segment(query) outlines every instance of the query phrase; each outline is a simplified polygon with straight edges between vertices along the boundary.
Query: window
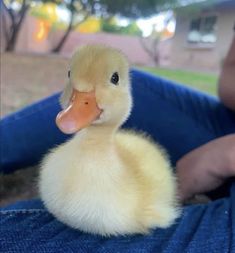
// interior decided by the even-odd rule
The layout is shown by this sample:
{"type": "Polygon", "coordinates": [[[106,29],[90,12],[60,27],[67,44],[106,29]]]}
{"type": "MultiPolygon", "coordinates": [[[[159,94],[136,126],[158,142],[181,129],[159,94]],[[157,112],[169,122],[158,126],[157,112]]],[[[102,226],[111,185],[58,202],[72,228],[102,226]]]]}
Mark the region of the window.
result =
{"type": "Polygon", "coordinates": [[[194,19],[191,21],[190,28],[187,39],[189,43],[194,44],[211,44],[216,42],[216,37],[215,30],[217,17],[215,16],[204,16],[206,17],[202,17],[195,19],[194,19]]]}

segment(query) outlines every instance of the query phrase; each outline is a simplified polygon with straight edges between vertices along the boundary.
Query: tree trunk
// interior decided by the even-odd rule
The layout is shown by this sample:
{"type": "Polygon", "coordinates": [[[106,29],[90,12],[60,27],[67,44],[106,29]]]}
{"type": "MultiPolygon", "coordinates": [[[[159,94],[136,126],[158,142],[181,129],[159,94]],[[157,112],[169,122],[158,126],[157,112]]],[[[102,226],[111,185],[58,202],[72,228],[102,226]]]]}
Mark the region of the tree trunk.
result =
{"type": "Polygon", "coordinates": [[[158,38],[154,38],[153,41],[152,41],[150,46],[146,45],[144,40],[145,39],[141,37],[140,40],[140,42],[143,48],[146,52],[152,59],[154,61],[155,65],[158,65],[159,63],[159,57],[158,46],[157,48],[159,41],[159,39],[158,38]]]}
{"type": "Polygon", "coordinates": [[[71,12],[71,17],[69,25],[66,31],[63,36],[59,42],[52,50],[53,53],[57,53],[60,52],[64,44],[68,38],[69,35],[73,27],[74,12],[71,12]]]}
{"type": "Polygon", "coordinates": [[[74,15],[76,13],[72,12],[71,15],[71,17],[69,25],[65,33],[56,47],[53,49],[52,50],[53,53],[57,53],[61,51],[60,50],[64,47],[63,46],[68,38],[71,31],[77,27],[82,23],[89,17],[89,13],[86,14],[82,21],[79,22],[74,25],[73,23],[74,15]]]}
{"type": "Polygon", "coordinates": [[[74,5],[74,1],[76,0],[71,0],[69,6],[70,11],[71,9],[71,15],[70,19],[69,26],[68,26],[66,31],[57,45],[58,46],[55,46],[52,50],[52,52],[56,53],[60,52],[60,51],[62,48],[64,44],[68,38],[68,37],[70,33],[73,28],[74,14],[75,14],[74,5]]]}
{"type": "Polygon", "coordinates": [[[5,51],[13,51],[15,48],[18,37],[18,35],[24,20],[29,7],[30,6],[26,5],[26,1],[23,1],[22,7],[18,15],[19,15],[19,19],[17,23],[16,20],[16,16],[13,12],[12,9],[9,9],[5,6],[4,6],[8,13],[11,20],[11,27],[7,37],[6,35],[6,46],[5,51]]]}
{"type": "Polygon", "coordinates": [[[9,39],[9,36],[7,28],[7,24],[6,15],[7,14],[4,8],[3,8],[4,6],[2,2],[2,0],[0,0],[1,1],[0,4],[2,12],[1,19],[2,27],[1,27],[3,30],[6,42],[6,44],[9,39]]]}

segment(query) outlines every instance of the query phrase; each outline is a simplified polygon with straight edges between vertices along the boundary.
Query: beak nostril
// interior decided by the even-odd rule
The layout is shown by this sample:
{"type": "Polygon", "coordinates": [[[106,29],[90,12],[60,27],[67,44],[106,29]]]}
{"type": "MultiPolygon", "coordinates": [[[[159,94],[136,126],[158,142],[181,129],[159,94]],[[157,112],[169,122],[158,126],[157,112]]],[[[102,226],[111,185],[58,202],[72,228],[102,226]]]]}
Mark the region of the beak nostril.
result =
{"type": "Polygon", "coordinates": [[[88,105],[88,102],[85,102],[86,105],[88,105]]]}

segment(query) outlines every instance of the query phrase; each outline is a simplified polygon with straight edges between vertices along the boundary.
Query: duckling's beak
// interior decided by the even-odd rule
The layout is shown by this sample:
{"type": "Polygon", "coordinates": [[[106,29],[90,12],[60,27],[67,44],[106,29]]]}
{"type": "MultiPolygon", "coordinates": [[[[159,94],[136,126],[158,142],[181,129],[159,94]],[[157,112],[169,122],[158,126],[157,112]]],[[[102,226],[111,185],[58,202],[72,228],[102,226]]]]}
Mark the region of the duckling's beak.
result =
{"type": "Polygon", "coordinates": [[[88,126],[94,121],[99,118],[99,117],[103,110],[99,109],[99,108],[97,104],[95,95],[95,91],[87,92],[80,92],[74,89],[71,97],[69,106],[65,109],[60,112],[59,113],[56,118],[56,123],[58,127],[63,133],[68,134],[72,134],[88,126]]]}

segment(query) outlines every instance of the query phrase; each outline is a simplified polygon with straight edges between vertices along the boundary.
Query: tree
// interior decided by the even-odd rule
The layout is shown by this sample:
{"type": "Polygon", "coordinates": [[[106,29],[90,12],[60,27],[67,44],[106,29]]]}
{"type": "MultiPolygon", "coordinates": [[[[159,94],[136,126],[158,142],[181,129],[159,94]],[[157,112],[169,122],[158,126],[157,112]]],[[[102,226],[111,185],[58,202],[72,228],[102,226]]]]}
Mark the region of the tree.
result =
{"type": "Polygon", "coordinates": [[[164,26],[165,28],[161,31],[157,31],[157,24],[153,24],[152,27],[152,33],[146,38],[140,38],[140,42],[142,46],[147,53],[152,59],[156,65],[158,65],[160,60],[159,57],[160,57],[159,52],[159,43],[162,39],[163,38],[167,28],[166,28],[170,21],[174,20],[174,14],[172,11],[165,13],[164,26]]]}
{"type": "Polygon", "coordinates": [[[130,21],[128,25],[124,26],[119,26],[115,18],[111,17],[113,18],[103,19],[102,19],[101,23],[101,27],[102,31],[110,33],[114,33],[130,35],[142,36],[142,32],[140,28],[138,26],[135,21],[130,21]]]}
{"type": "Polygon", "coordinates": [[[155,32],[153,32],[149,37],[145,38],[140,38],[140,41],[142,46],[147,53],[150,57],[154,61],[155,65],[158,65],[159,61],[159,52],[158,47],[160,39],[160,34],[155,32]]]}
{"type": "Polygon", "coordinates": [[[102,18],[101,21],[101,30],[108,33],[119,33],[120,31],[120,27],[117,23],[117,19],[114,17],[110,17],[108,18],[102,18]]]}
{"type": "Polygon", "coordinates": [[[81,24],[77,27],[76,31],[83,33],[93,33],[97,32],[101,30],[101,19],[97,17],[93,16],[89,16],[86,21],[82,22],[82,24],[81,24]]]}
{"type": "MultiPolygon", "coordinates": [[[[115,15],[123,16],[129,18],[133,19],[141,17],[145,17],[153,15],[161,11],[161,10],[165,10],[175,6],[178,0],[120,0],[116,1],[110,0],[73,0],[61,1],[57,0],[57,4],[62,4],[70,13],[70,19],[66,30],[64,34],[59,42],[52,50],[54,52],[59,52],[63,46],[69,35],[71,31],[75,29],[90,15],[95,15],[106,19],[110,18],[115,15]],[[79,13],[80,19],[76,20],[76,17],[79,13]]],[[[128,28],[133,30],[133,26],[128,28]]],[[[125,28],[123,32],[125,34],[125,28]]]]}
{"type": "Polygon", "coordinates": [[[136,22],[132,21],[134,22],[130,22],[127,26],[121,27],[120,32],[121,34],[132,35],[138,36],[142,36],[142,32],[140,28],[139,27],[136,22]]]}
{"type": "Polygon", "coordinates": [[[179,0],[120,0],[116,1],[110,0],[1,0],[1,7],[6,15],[1,15],[3,16],[2,20],[4,32],[6,38],[7,44],[6,50],[9,51],[14,50],[18,35],[23,22],[28,11],[32,3],[45,3],[52,2],[67,9],[70,13],[70,17],[67,28],[57,45],[51,50],[54,52],[59,52],[67,39],[71,31],[75,29],[90,15],[94,15],[106,18],[111,17],[114,15],[118,15],[133,19],[136,18],[150,16],[175,5],[179,0]],[[7,21],[10,20],[9,30],[7,27],[7,21]]]}
{"type": "Polygon", "coordinates": [[[12,51],[16,48],[15,47],[18,37],[20,30],[27,14],[32,5],[32,4],[39,3],[56,3],[57,5],[58,0],[0,0],[1,9],[2,13],[1,18],[2,23],[2,27],[4,34],[6,42],[5,52],[6,51],[12,51]]]}
{"type": "Polygon", "coordinates": [[[57,12],[57,4],[54,2],[45,2],[45,0],[43,4],[43,2],[33,6],[31,9],[29,14],[35,17],[49,22],[52,24],[58,23],[59,17],[59,16],[57,12]]]}
{"type": "Polygon", "coordinates": [[[110,0],[100,0],[99,3],[104,12],[108,15],[118,15],[134,19],[142,17],[148,17],[152,15],[154,15],[162,11],[176,7],[180,1],[181,0],[120,0],[116,1],[110,0]]]}
{"type": "Polygon", "coordinates": [[[52,50],[52,52],[59,52],[62,48],[69,35],[71,31],[75,29],[83,22],[84,22],[91,13],[91,6],[89,5],[89,1],[81,1],[72,0],[68,1],[63,1],[60,3],[70,11],[70,18],[68,26],[65,32],[62,37],[58,43],[52,50]],[[76,14],[80,14],[80,16],[83,16],[77,21],[75,21],[76,17],[76,14]]]}
{"type": "Polygon", "coordinates": [[[8,51],[13,51],[15,47],[19,32],[27,12],[30,6],[30,1],[26,0],[18,1],[10,0],[8,1],[0,0],[1,1],[2,19],[2,26],[6,41],[6,46],[5,50],[8,51]],[[9,21],[9,25],[7,24],[9,21]]]}

